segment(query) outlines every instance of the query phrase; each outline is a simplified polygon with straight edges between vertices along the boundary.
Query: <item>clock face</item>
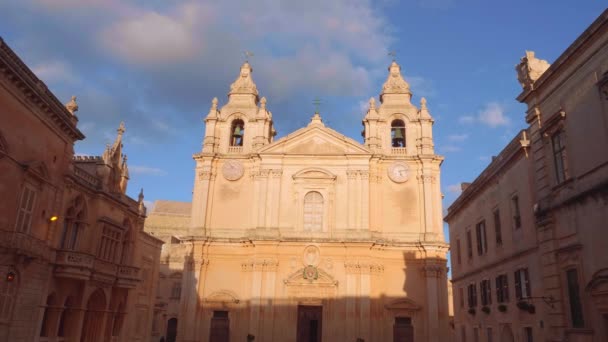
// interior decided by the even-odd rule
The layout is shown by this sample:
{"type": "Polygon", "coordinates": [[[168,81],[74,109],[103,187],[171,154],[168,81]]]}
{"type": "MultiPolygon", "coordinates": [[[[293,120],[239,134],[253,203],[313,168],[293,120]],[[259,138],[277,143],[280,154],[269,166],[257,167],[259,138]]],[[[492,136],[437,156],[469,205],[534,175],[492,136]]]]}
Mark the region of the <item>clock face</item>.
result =
{"type": "Polygon", "coordinates": [[[223,174],[226,179],[232,181],[238,180],[239,179],[243,176],[244,172],[244,168],[241,162],[240,162],[236,160],[229,160],[224,163],[224,164],[222,168],[223,174]]]}
{"type": "Polygon", "coordinates": [[[388,170],[388,174],[389,178],[395,182],[400,183],[402,183],[408,180],[409,176],[409,169],[408,165],[402,162],[396,162],[389,166],[388,170]]]}

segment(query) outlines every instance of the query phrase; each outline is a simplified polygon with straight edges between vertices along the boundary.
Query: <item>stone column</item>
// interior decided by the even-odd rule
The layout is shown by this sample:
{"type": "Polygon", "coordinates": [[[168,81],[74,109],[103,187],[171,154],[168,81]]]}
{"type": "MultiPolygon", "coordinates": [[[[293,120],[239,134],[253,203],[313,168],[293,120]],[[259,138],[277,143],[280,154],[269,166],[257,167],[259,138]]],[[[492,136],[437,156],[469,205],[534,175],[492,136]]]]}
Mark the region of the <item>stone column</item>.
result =
{"type": "Polygon", "coordinates": [[[273,337],[274,321],[274,305],[276,281],[276,275],[278,264],[278,260],[264,260],[264,274],[263,303],[260,303],[265,306],[264,315],[262,318],[263,330],[259,340],[264,340],[271,341],[273,337]]]}
{"type": "Polygon", "coordinates": [[[360,279],[360,290],[358,296],[360,303],[359,332],[357,337],[364,339],[366,341],[371,341],[370,330],[370,298],[371,284],[370,273],[371,271],[369,262],[361,265],[360,270],[361,270],[360,279]]]}
{"type": "Polygon", "coordinates": [[[271,228],[278,228],[278,219],[280,203],[280,191],[282,171],[281,169],[271,169],[270,172],[270,176],[268,194],[268,201],[267,205],[268,209],[266,221],[266,227],[271,228]]]}
{"type": "Polygon", "coordinates": [[[427,310],[426,325],[426,333],[428,337],[428,342],[441,342],[440,336],[441,336],[440,330],[441,328],[439,323],[441,318],[439,315],[438,286],[439,275],[441,274],[441,267],[435,264],[427,263],[423,268],[424,279],[426,283],[427,301],[426,306],[427,310]]]}
{"type": "Polygon", "coordinates": [[[346,170],[347,180],[347,218],[346,223],[347,221],[347,229],[353,229],[356,227],[356,223],[355,216],[357,215],[355,207],[356,193],[356,187],[355,182],[357,174],[356,170],[346,170]]]}
{"type": "Polygon", "coordinates": [[[185,342],[193,342],[198,341],[196,338],[197,333],[194,328],[197,326],[197,315],[199,303],[198,285],[200,282],[200,277],[202,264],[201,260],[197,260],[193,257],[189,257],[189,260],[186,260],[182,280],[182,293],[180,303],[180,312],[178,324],[178,340],[185,342]]]}
{"type": "Polygon", "coordinates": [[[359,272],[359,266],[357,262],[345,262],[346,280],[346,313],[344,318],[347,323],[344,325],[345,331],[344,333],[345,341],[355,341],[356,337],[355,335],[356,331],[355,326],[358,325],[359,317],[356,316],[357,286],[357,276],[359,272]]]}
{"type": "Polygon", "coordinates": [[[190,230],[189,234],[193,236],[199,236],[204,235],[204,228],[206,228],[206,223],[210,184],[210,180],[212,177],[212,173],[209,165],[202,165],[202,160],[197,160],[197,167],[195,171],[195,178],[192,201],[192,217],[190,230]]]}
{"type": "Polygon", "coordinates": [[[266,212],[267,204],[268,179],[269,173],[269,169],[261,169],[259,177],[259,184],[258,215],[258,222],[257,227],[265,227],[266,212]]]}
{"type": "Polygon", "coordinates": [[[253,260],[253,267],[251,289],[250,312],[250,319],[249,332],[257,337],[260,333],[260,309],[262,293],[263,271],[264,265],[263,261],[257,260],[253,260]]]}
{"type": "Polygon", "coordinates": [[[361,188],[361,207],[360,211],[361,215],[361,222],[360,226],[362,229],[369,230],[369,171],[365,170],[361,170],[360,172],[361,182],[360,190],[361,188]]]}

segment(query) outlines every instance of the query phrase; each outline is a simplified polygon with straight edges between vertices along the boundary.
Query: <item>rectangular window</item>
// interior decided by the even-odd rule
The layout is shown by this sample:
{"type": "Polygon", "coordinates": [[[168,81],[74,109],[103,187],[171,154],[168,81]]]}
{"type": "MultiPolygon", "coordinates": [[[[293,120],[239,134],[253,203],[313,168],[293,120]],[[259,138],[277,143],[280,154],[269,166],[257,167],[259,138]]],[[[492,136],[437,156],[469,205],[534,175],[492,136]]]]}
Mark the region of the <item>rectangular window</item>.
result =
{"type": "Polygon", "coordinates": [[[584,321],[582,304],[580,296],[580,291],[579,287],[578,274],[576,269],[571,269],[566,271],[566,273],[570,311],[571,321],[572,327],[577,328],[584,328],[584,321]]]}
{"type": "Polygon", "coordinates": [[[473,331],[474,337],[474,342],[479,342],[480,340],[479,332],[479,328],[475,327],[474,327],[473,331]]]}
{"type": "Polygon", "coordinates": [[[181,282],[174,282],[172,286],[171,293],[171,298],[174,299],[180,299],[181,295],[181,282]]]}
{"type": "Polygon", "coordinates": [[[524,341],[527,342],[533,342],[533,332],[532,327],[524,327],[524,341]]]}
{"type": "Polygon", "coordinates": [[[467,230],[466,236],[467,240],[467,248],[468,258],[471,259],[472,259],[473,254],[472,243],[472,235],[470,230],[467,230]]]}
{"type": "Polygon", "coordinates": [[[568,172],[566,156],[565,139],[564,132],[560,130],[552,136],[551,140],[552,144],[553,155],[555,171],[556,179],[557,183],[559,184],[565,181],[568,177],[568,172]]]}
{"type": "Polygon", "coordinates": [[[464,308],[464,290],[463,288],[459,288],[460,306],[462,308],[464,308]]]}
{"type": "Polygon", "coordinates": [[[115,262],[120,259],[121,243],[122,237],[122,233],[119,229],[106,225],[104,225],[102,232],[102,237],[101,242],[99,246],[98,255],[99,258],[110,262],[115,262]]]}
{"type": "Polygon", "coordinates": [[[494,224],[495,234],[495,242],[497,246],[502,245],[502,234],[500,218],[500,214],[499,209],[495,209],[493,213],[494,224]]]}
{"type": "Polygon", "coordinates": [[[516,296],[517,300],[521,300],[531,296],[531,292],[530,285],[528,269],[527,268],[523,268],[515,271],[515,284],[516,296]]]}
{"type": "Polygon", "coordinates": [[[519,204],[519,199],[517,195],[516,195],[512,197],[512,206],[513,220],[514,228],[517,229],[521,228],[521,220],[519,204]]]}
{"type": "Polygon", "coordinates": [[[36,197],[36,191],[34,187],[30,185],[26,184],[23,188],[21,194],[17,216],[16,227],[16,231],[25,233],[29,233],[31,227],[33,212],[35,207],[36,197]]]}
{"type": "Polygon", "coordinates": [[[508,302],[509,300],[509,291],[508,278],[506,274],[503,274],[496,277],[496,288],[497,302],[500,303],[508,302]]]}
{"type": "Polygon", "coordinates": [[[487,330],[487,342],[493,342],[493,332],[491,327],[487,327],[486,332],[487,330]]]}
{"type": "Polygon", "coordinates": [[[470,284],[468,287],[468,305],[470,308],[478,306],[477,305],[477,299],[476,284],[470,284]]]}
{"type": "Polygon", "coordinates": [[[480,284],[481,298],[482,306],[487,306],[492,304],[491,287],[490,280],[482,280],[480,284]]]}
{"type": "Polygon", "coordinates": [[[460,239],[457,239],[456,242],[456,250],[457,262],[460,266],[461,262],[461,243],[460,239]]]}
{"type": "Polygon", "coordinates": [[[482,255],[487,253],[487,240],[486,233],[485,220],[480,221],[476,226],[476,230],[477,248],[478,255],[482,255]]]}

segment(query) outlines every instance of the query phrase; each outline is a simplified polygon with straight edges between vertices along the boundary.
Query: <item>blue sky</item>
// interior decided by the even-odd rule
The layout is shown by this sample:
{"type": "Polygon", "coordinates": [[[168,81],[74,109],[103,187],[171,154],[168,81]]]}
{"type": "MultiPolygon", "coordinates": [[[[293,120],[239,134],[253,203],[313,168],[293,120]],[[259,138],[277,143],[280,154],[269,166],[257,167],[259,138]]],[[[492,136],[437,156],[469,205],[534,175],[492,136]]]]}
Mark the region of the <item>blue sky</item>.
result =
{"type": "Polygon", "coordinates": [[[372,96],[378,96],[391,59],[386,53],[394,51],[414,94],[414,104],[424,95],[435,121],[434,132],[437,153],[446,156],[441,172],[445,209],[457,196],[460,182],[473,180],[523,125],[525,107],[514,99],[521,91],[514,68],[526,50],[535,50],[537,57],[553,62],[605,8],[602,1],[484,1],[436,0],[400,1],[332,0],[287,1],[265,0],[241,2],[231,0],[213,1],[24,0],[0,2],[0,35],[64,103],[73,95],[78,95],[80,128],[88,138],[76,144],[76,153],[100,155],[106,143],[113,140],[116,128],[122,119],[126,123],[125,151],[128,155],[131,174],[128,193],[135,198],[141,186],[145,189],[146,200],[166,199],[190,201],[194,173],[191,155],[200,150],[204,129],[202,121],[214,96],[224,104],[230,83],[236,78],[245,50],[253,51],[253,76],[262,97],[266,96],[280,137],[306,124],[313,112],[312,99],[322,98],[321,115],[330,127],[359,140],[365,103],[372,96]]]}

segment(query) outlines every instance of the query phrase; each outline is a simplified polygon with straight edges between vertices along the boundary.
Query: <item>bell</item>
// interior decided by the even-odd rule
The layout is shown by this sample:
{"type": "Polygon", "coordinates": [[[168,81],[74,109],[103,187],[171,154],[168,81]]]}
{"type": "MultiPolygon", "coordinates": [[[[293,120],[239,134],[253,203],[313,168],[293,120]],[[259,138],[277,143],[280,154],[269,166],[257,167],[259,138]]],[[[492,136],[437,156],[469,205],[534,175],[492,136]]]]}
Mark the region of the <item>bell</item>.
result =
{"type": "Polygon", "coordinates": [[[403,134],[402,129],[398,128],[394,130],[394,137],[392,138],[397,139],[404,139],[404,138],[403,134]]]}
{"type": "Polygon", "coordinates": [[[243,134],[242,130],[240,126],[236,126],[234,130],[233,136],[238,137],[242,137],[243,135],[243,134]]]}

